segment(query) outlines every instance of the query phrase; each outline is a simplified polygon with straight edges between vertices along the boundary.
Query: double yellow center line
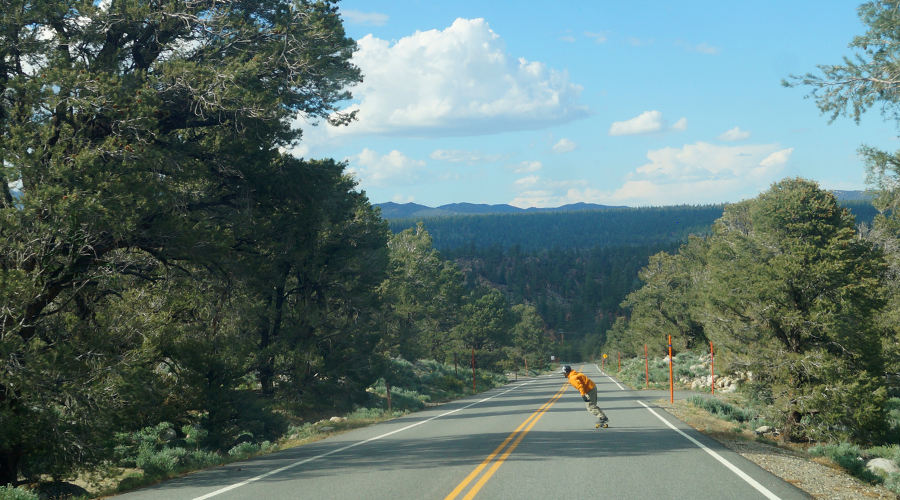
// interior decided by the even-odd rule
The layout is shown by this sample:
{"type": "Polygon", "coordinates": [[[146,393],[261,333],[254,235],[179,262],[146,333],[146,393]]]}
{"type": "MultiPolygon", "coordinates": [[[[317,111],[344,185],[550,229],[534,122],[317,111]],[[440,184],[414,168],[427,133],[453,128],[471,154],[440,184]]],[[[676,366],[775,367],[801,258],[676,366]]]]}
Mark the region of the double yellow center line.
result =
{"type": "Polygon", "coordinates": [[[479,476],[484,469],[493,462],[493,464],[461,500],[472,500],[484,485],[502,464],[541,417],[562,395],[568,387],[568,382],[546,403],[542,406],[527,419],[511,434],[471,473],[444,499],[453,500],[474,480],[479,476]],[[494,461],[499,456],[498,460],[494,461]]]}

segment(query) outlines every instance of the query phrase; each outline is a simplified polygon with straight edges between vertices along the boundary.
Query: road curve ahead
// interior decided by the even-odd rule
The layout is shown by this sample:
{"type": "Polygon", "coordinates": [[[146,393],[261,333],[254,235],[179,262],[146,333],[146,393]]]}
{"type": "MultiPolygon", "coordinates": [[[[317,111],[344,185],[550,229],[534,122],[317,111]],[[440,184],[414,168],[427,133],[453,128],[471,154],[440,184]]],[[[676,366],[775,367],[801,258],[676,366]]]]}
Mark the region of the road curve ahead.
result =
{"type": "Polygon", "coordinates": [[[610,419],[610,428],[597,430],[577,391],[559,374],[522,380],[492,391],[307,445],[201,472],[115,497],[122,500],[155,500],[358,499],[517,500],[559,498],[650,499],[809,499],[808,495],[677,420],[649,402],[660,395],[628,390],[593,365],[577,366],[598,384],[599,403],[610,419]]]}

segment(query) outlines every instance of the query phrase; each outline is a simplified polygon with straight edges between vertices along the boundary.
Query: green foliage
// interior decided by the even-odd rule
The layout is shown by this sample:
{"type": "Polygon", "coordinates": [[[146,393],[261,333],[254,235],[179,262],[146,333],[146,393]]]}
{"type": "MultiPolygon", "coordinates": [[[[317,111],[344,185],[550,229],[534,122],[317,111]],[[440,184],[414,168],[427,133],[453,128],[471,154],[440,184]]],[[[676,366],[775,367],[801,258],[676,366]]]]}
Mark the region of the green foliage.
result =
{"type": "Polygon", "coordinates": [[[167,422],[163,422],[155,426],[149,427],[133,432],[116,434],[118,443],[115,449],[118,465],[122,467],[134,467],[142,469],[146,478],[153,479],[171,477],[182,472],[205,468],[223,463],[223,459],[218,453],[200,450],[200,446],[206,435],[206,431],[190,426],[184,426],[181,433],[186,437],[178,439],[173,425],[167,422]]]}
{"type": "MultiPolygon", "coordinates": [[[[391,386],[392,407],[401,410],[411,410],[422,408],[426,402],[443,402],[472,394],[472,374],[471,367],[457,367],[452,364],[442,363],[432,360],[419,360],[413,363],[399,358],[391,360],[393,378],[391,386]]],[[[500,386],[509,382],[505,376],[488,370],[476,369],[476,389],[481,391],[500,386]]],[[[382,378],[370,389],[379,394],[386,394],[385,382],[382,378]]]]}
{"type": "MultiPolygon", "coordinates": [[[[628,355],[623,356],[621,371],[616,371],[615,351],[611,354],[612,358],[607,362],[607,371],[615,373],[618,378],[630,386],[637,388],[645,388],[647,384],[647,372],[649,367],[649,384],[651,389],[667,389],[669,385],[669,363],[665,359],[657,357],[650,358],[646,363],[641,348],[641,357],[635,357],[628,355]]],[[[700,357],[692,352],[682,352],[675,356],[672,370],[674,374],[676,386],[681,386],[679,379],[684,376],[691,377],[701,375],[708,375],[708,370],[701,373],[691,370],[691,367],[701,364],[700,357]]]]}
{"type": "Polygon", "coordinates": [[[882,282],[883,258],[869,243],[856,238],[852,217],[814,183],[800,179],[789,179],[775,184],[758,198],[727,207],[709,244],[705,318],[706,332],[725,353],[730,363],[751,368],[772,391],[773,401],[786,423],[785,433],[791,439],[804,435],[821,439],[823,433],[836,435],[848,427],[858,438],[875,436],[882,430],[885,390],[883,386],[881,340],[872,318],[884,306],[882,282]]]}
{"type": "Polygon", "coordinates": [[[0,500],[39,500],[39,496],[36,494],[21,487],[4,486],[0,486],[0,500]]]}
{"type": "Polygon", "coordinates": [[[499,248],[505,250],[517,246],[524,252],[537,252],[551,249],[572,250],[620,246],[656,245],[681,242],[689,235],[708,235],[713,221],[722,214],[722,205],[608,209],[591,211],[551,213],[471,215],[428,217],[421,219],[390,219],[391,230],[397,233],[423,222],[434,239],[435,247],[445,253],[455,249],[464,249],[469,254],[475,249],[499,248]]]}
{"type": "MultiPolygon", "coordinates": [[[[310,392],[327,391],[339,374],[361,393],[371,379],[368,313],[374,308],[371,278],[380,281],[377,246],[383,248],[387,230],[337,161],[303,161],[283,153],[301,138],[293,122],[298,113],[340,124],[353,118],[339,112],[338,102],[351,97],[345,88],[361,80],[359,70],[349,61],[356,43],[345,36],[334,2],[152,3],[124,0],[103,8],[98,2],[28,2],[0,0],[0,262],[0,410],[0,484],[48,474],[57,479],[103,463],[109,456],[114,430],[138,429],[200,410],[214,423],[233,421],[231,389],[255,365],[292,372],[288,379],[310,392]],[[315,309],[299,315],[328,332],[296,329],[288,336],[249,322],[281,313],[243,272],[254,257],[263,280],[281,264],[279,234],[320,255],[281,254],[295,269],[311,262],[303,284],[320,289],[315,309]],[[278,348],[288,361],[271,360],[263,338],[254,346],[251,331],[292,341],[278,348]],[[325,275],[321,254],[333,257],[336,271],[325,275]],[[262,360],[247,359],[252,348],[260,349],[262,360]],[[8,183],[22,185],[14,200],[8,183]]],[[[273,374],[260,370],[263,386],[270,389],[273,374]]]]}
{"type": "Polygon", "coordinates": [[[246,442],[240,443],[228,450],[229,457],[239,460],[244,460],[253,456],[261,454],[269,453],[275,450],[275,445],[268,441],[264,441],[261,443],[256,443],[246,442]]]}
{"type": "Polygon", "coordinates": [[[858,446],[847,443],[838,443],[836,444],[827,444],[810,447],[808,451],[811,455],[829,458],[856,477],[870,483],[882,483],[882,478],[868,470],[863,459],[863,452],[858,446]]]}
{"type": "Polygon", "coordinates": [[[729,421],[741,423],[749,422],[755,418],[756,413],[750,410],[739,408],[727,402],[714,398],[709,398],[697,395],[692,395],[687,398],[688,402],[712,414],[729,421]]]}
{"type": "Polygon", "coordinates": [[[415,229],[409,229],[393,236],[388,244],[390,251],[390,273],[380,287],[380,293],[385,306],[383,310],[383,328],[379,349],[390,355],[399,354],[409,358],[443,358],[452,345],[450,331],[459,324],[464,292],[462,275],[454,264],[445,260],[432,246],[432,238],[420,223],[415,229]]]}
{"type": "Polygon", "coordinates": [[[896,397],[892,397],[886,401],[885,409],[887,420],[887,426],[888,428],[885,441],[889,443],[900,443],[900,398],[896,397]]]}
{"type": "Polygon", "coordinates": [[[718,366],[751,371],[758,375],[755,391],[769,403],[787,438],[882,440],[886,391],[884,386],[882,346],[884,331],[876,320],[885,303],[884,254],[867,241],[856,236],[853,217],[814,182],[787,178],[756,198],[728,206],[708,239],[691,239],[676,256],[656,255],[642,274],[647,284],[624,303],[634,311],[630,322],[619,322],[609,335],[617,347],[633,350],[643,342],[656,349],[663,344],[656,331],[666,328],[684,345],[711,339],[720,353],[716,360],[718,366]]]}
{"type": "MultiPolygon", "coordinates": [[[[555,345],[552,352],[570,359],[589,359],[600,352],[600,346],[605,339],[604,333],[624,311],[620,304],[627,294],[640,286],[638,272],[649,256],[662,251],[675,251],[675,244],[633,247],[604,247],[564,250],[557,248],[527,252],[515,245],[504,251],[498,246],[487,248],[462,248],[445,252],[448,258],[454,259],[460,268],[466,270],[466,284],[473,288],[479,283],[488,283],[505,292],[511,303],[532,305],[543,322],[543,330],[554,333],[555,345]],[[570,353],[563,352],[562,339],[563,333],[570,353]]],[[[544,359],[549,359],[550,352],[544,351],[544,359]]]]}

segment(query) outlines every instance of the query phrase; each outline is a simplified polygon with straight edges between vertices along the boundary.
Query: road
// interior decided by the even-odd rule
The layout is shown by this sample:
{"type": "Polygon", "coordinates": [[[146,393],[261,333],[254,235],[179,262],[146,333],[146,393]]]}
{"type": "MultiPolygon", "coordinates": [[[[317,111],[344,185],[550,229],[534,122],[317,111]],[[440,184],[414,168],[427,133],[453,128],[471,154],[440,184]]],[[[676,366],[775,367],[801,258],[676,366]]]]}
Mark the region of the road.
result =
{"type": "Polygon", "coordinates": [[[115,497],[124,500],[367,499],[420,500],[592,498],[625,499],[809,499],[808,495],[693,429],[652,404],[664,394],[660,392],[632,391],[601,372],[596,365],[583,365],[579,368],[598,384],[600,406],[610,419],[610,428],[597,430],[577,391],[559,374],[522,380],[485,393],[296,448],[201,472],[115,497]]]}

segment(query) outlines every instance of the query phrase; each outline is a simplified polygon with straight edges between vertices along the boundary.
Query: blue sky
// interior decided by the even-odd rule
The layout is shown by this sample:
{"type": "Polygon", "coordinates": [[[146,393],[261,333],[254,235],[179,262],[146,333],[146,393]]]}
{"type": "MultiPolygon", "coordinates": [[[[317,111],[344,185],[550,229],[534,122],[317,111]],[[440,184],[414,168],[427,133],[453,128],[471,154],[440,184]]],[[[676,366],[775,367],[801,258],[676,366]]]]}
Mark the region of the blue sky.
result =
{"type": "Polygon", "coordinates": [[[759,1],[605,2],[486,1],[343,0],[340,7],[348,35],[359,43],[354,59],[366,81],[352,88],[354,99],[343,104],[345,109],[358,110],[359,121],[341,128],[299,120],[305,136],[295,155],[344,159],[372,202],[413,202],[432,207],[459,202],[515,205],[519,207],[554,207],[575,202],[636,206],[733,202],[753,197],[781,178],[800,176],[818,181],[824,189],[865,190],[865,168],[856,151],[861,144],[896,150],[898,129],[873,110],[858,125],[846,117],[829,124],[803,88],[783,88],[779,82],[792,74],[817,73],[816,64],[840,64],[853,36],[864,33],[855,1],[759,1]]]}

